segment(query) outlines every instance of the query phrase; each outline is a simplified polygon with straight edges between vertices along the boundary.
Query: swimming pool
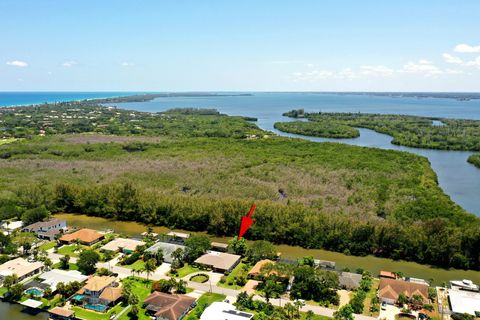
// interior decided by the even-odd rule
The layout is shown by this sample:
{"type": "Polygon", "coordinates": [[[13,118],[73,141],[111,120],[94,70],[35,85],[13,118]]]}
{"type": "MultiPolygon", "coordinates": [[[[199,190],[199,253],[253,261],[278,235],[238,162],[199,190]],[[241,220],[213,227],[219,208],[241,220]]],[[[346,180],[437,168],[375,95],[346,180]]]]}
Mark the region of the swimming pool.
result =
{"type": "Polygon", "coordinates": [[[100,304],[85,304],[83,308],[93,310],[99,312],[104,312],[107,308],[107,306],[100,304]]]}
{"type": "Polygon", "coordinates": [[[38,288],[34,287],[33,287],[26,290],[25,291],[26,294],[31,295],[35,297],[42,297],[44,293],[44,291],[38,288]]]}

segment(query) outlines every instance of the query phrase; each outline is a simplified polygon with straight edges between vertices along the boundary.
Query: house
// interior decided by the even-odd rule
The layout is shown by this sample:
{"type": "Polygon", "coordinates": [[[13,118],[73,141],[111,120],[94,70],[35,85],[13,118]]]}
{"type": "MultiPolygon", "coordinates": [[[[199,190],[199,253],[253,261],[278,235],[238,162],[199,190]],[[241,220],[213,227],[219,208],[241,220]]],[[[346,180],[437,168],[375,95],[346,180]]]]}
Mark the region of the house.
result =
{"type": "Polygon", "coordinates": [[[104,238],[104,234],[98,232],[98,231],[91,229],[81,229],[72,233],[63,235],[59,240],[63,243],[66,244],[70,244],[76,242],[77,240],[81,243],[85,245],[89,246],[103,239],[104,238]]]}
{"type": "Polygon", "coordinates": [[[407,277],[406,276],[405,281],[418,283],[427,285],[427,286],[431,285],[425,280],[420,278],[407,277]]]}
{"type": "Polygon", "coordinates": [[[74,311],[64,308],[60,307],[56,307],[54,308],[49,310],[50,318],[54,320],[66,320],[75,319],[75,316],[74,311]]]}
{"type": "Polygon", "coordinates": [[[465,279],[460,281],[458,280],[454,280],[450,281],[450,287],[453,289],[466,290],[468,291],[479,292],[479,286],[475,284],[470,280],[467,280],[465,279]]]}
{"type": "Polygon", "coordinates": [[[471,315],[475,317],[480,317],[480,293],[476,292],[458,289],[448,289],[448,298],[450,306],[451,311],[456,314],[462,315],[466,313],[471,315]]]}
{"type": "Polygon", "coordinates": [[[195,260],[196,264],[212,269],[213,271],[222,273],[226,272],[230,272],[238,265],[241,260],[241,256],[239,255],[232,254],[214,251],[210,251],[195,260]]]}
{"type": "Polygon", "coordinates": [[[184,244],[186,239],[190,237],[190,234],[185,233],[177,232],[172,231],[161,237],[161,240],[165,242],[174,243],[182,245],[184,244]]]}
{"type": "Polygon", "coordinates": [[[361,280],[362,280],[362,275],[356,273],[346,272],[339,272],[339,283],[341,288],[348,290],[355,290],[359,288],[361,280]]]}
{"type": "Polygon", "coordinates": [[[116,238],[108,243],[101,247],[101,250],[108,251],[116,252],[119,251],[126,253],[131,253],[135,251],[138,246],[144,246],[145,242],[137,240],[124,238],[116,238]]]}
{"type": "Polygon", "coordinates": [[[214,302],[207,307],[201,315],[200,320],[248,320],[253,319],[253,314],[247,312],[239,311],[232,305],[228,303],[224,302],[214,302]]]}
{"type": "Polygon", "coordinates": [[[393,279],[397,279],[397,275],[395,273],[388,271],[380,271],[379,277],[382,278],[393,279]]]}
{"type": "Polygon", "coordinates": [[[22,231],[35,233],[38,238],[43,239],[50,240],[54,240],[57,235],[62,234],[67,230],[67,226],[66,221],[54,218],[47,221],[39,222],[34,223],[27,226],[22,229],[22,231]]]}
{"type": "Polygon", "coordinates": [[[389,304],[395,304],[398,299],[399,295],[403,293],[403,294],[409,298],[413,298],[413,296],[418,295],[422,297],[424,303],[429,303],[428,294],[428,285],[396,279],[380,278],[380,283],[378,293],[380,300],[389,304]]]}
{"type": "Polygon", "coordinates": [[[212,242],[211,244],[211,248],[216,251],[225,252],[227,252],[228,248],[228,244],[216,242],[212,242]]]}
{"type": "Polygon", "coordinates": [[[92,276],[87,281],[84,287],[79,290],[73,298],[74,302],[81,303],[85,309],[92,309],[96,311],[105,311],[111,304],[116,302],[122,296],[121,290],[113,290],[109,288],[117,288],[118,284],[115,277],[111,276],[92,276]]]}
{"type": "Polygon", "coordinates": [[[336,266],[336,263],[332,261],[323,260],[315,259],[314,262],[315,266],[318,267],[329,270],[335,270],[336,266]]]}
{"type": "Polygon", "coordinates": [[[268,264],[273,263],[275,263],[273,261],[268,259],[264,259],[257,262],[254,266],[249,272],[248,274],[248,278],[253,279],[258,279],[262,277],[262,273],[261,272],[263,267],[268,264]]]}
{"type": "Polygon", "coordinates": [[[88,276],[82,275],[79,271],[73,270],[67,270],[53,269],[40,275],[39,277],[42,281],[42,284],[46,284],[51,288],[52,292],[55,292],[57,287],[58,283],[68,284],[75,281],[81,283],[85,282],[88,278],[88,276]]]}
{"type": "Polygon", "coordinates": [[[145,308],[149,314],[158,320],[178,320],[188,313],[188,312],[195,304],[195,299],[184,295],[174,295],[155,291],[151,294],[144,300],[144,304],[145,308]]]}
{"type": "Polygon", "coordinates": [[[168,263],[172,263],[173,261],[172,253],[176,250],[180,248],[180,249],[185,250],[185,246],[177,244],[164,242],[157,242],[152,246],[147,249],[146,252],[152,255],[156,255],[159,250],[162,250],[164,261],[164,262],[168,263]]]}
{"type": "Polygon", "coordinates": [[[22,258],[17,258],[6,262],[0,266],[0,281],[3,282],[3,279],[7,276],[15,274],[18,276],[18,281],[21,281],[25,279],[41,272],[44,267],[43,263],[39,262],[29,262],[22,258]]]}

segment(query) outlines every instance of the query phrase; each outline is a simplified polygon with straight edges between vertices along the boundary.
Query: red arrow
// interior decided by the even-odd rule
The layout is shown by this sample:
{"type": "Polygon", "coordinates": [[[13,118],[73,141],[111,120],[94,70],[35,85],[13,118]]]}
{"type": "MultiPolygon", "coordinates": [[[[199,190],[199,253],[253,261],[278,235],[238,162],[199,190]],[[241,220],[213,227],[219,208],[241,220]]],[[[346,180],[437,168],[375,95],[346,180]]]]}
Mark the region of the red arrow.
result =
{"type": "Polygon", "coordinates": [[[239,232],[238,239],[240,239],[245,233],[247,231],[254,221],[254,220],[250,218],[255,210],[256,206],[257,205],[253,204],[248,215],[246,216],[242,216],[241,223],[240,231],[239,232]]]}

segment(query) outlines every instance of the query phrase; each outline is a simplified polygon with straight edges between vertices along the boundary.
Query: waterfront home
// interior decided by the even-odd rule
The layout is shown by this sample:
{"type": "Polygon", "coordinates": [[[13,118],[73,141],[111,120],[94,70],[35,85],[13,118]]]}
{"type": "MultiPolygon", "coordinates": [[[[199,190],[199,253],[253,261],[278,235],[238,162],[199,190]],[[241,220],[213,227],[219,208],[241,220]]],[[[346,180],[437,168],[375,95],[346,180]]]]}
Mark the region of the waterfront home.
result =
{"type": "Polygon", "coordinates": [[[51,288],[52,292],[55,292],[58,284],[61,283],[68,284],[72,282],[78,282],[82,283],[86,281],[88,277],[75,270],[67,270],[53,269],[38,276],[42,280],[42,284],[48,285],[51,288]]]}
{"type": "Polygon", "coordinates": [[[475,284],[470,280],[465,279],[460,281],[458,280],[453,280],[449,282],[451,288],[454,289],[464,290],[476,292],[479,292],[479,286],[475,284]]]}
{"type": "Polygon", "coordinates": [[[49,310],[50,319],[57,320],[71,320],[75,319],[75,315],[74,311],[61,307],[56,307],[54,308],[49,310]]]}
{"type": "MultiPolygon", "coordinates": [[[[259,280],[263,280],[264,275],[262,272],[262,268],[266,265],[276,263],[273,261],[268,259],[264,259],[257,262],[254,266],[249,272],[248,274],[248,278],[253,279],[259,280]]],[[[280,274],[273,270],[269,272],[268,272],[267,276],[272,275],[274,275],[280,278],[287,279],[289,278],[289,276],[284,274],[280,274]]]]}
{"type": "Polygon", "coordinates": [[[208,306],[201,315],[200,320],[248,320],[253,319],[254,314],[242,311],[238,311],[233,305],[225,302],[214,302],[208,306]]]}
{"type": "Polygon", "coordinates": [[[173,231],[166,234],[166,235],[168,238],[168,242],[171,242],[184,245],[186,239],[190,237],[190,234],[178,232],[176,232],[173,231]]]}
{"type": "Polygon", "coordinates": [[[23,222],[21,221],[7,221],[1,223],[0,227],[4,234],[10,234],[14,231],[21,228],[23,226],[23,222]]]}
{"type": "Polygon", "coordinates": [[[211,269],[216,272],[224,273],[226,272],[230,272],[239,264],[241,260],[241,256],[239,255],[232,254],[214,251],[210,251],[195,260],[195,264],[211,269]]]}
{"type": "Polygon", "coordinates": [[[173,261],[172,253],[177,249],[181,248],[179,249],[185,250],[185,246],[177,244],[164,242],[158,242],[147,249],[146,248],[146,253],[150,254],[151,255],[156,255],[159,250],[162,250],[164,262],[168,263],[172,263],[173,261]]]}
{"type": "Polygon", "coordinates": [[[30,277],[43,271],[44,265],[40,262],[29,262],[22,258],[17,258],[6,262],[0,266],[0,282],[3,282],[4,277],[11,275],[16,274],[18,278],[18,281],[22,281],[29,277],[30,277]]]}
{"type": "Polygon", "coordinates": [[[388,271],[380,271],[379,277],[382,278],[393,279],[397,279],[397,275],[395,273],[388,271]]]}
{"type": "Polygon", "coordinates": [[[129,253],[127,254],[134,252],[138,246],[144,246],[145,242],[133,239],[123,238],[116,238],[103,246],[99,249],[106,251],[118,252],[129,253]]]}
{"type": "Polygon", "coordinates": [[[79,290],[72,298],[73,302],[80,304],[85,308],[99,312],[104,312],[114,303],[121,298],[122,293],[121,288],[118,288],[118,284],[115,277],[109,276],[92,276],[87,281],[84,287],[79,290]]]}
{"type": "Polygon", "coordinates": [[[92,229],[88,229],[84,228],[86,229],[81,229],[72,233],[63,235],[59,240],[64,244],[70,244],[75,242],[78,241],[82,244],[89,246],[95,243],[96,243],[104,238],[104,234],[98,232],[98,231],[92,229]]]}
{"type": "Polygon", "coordinates": [[[355,290],[359,288],[361,280],[362,280],[362,275],[356,273],[346,272],[339,272],[338,274],[340,287],[347,290],[355,290]]]}
{"type": "Polygon", "coordinates": [[[195,299],[185,295],[176,295],[159,292],[155,291],[148,296],[144,301],[144,305],[147,313],[155,319],[160,320],[178,320],[185,316],[189,311],[195,304],[195,299]]]}
{"type": "Polygon", "coordinates": [[[394,304],[397,302],[399,295],[403,293],[407,297],[411,299],[413,296],[418,295],[422,298],[424,304],[429,302],[428,295],[428,285],[412,282],[408,282],[403,280],[397,279],[381,278],[378,293],[380,300],[388,304],[394,304]]]}
{"type": "Polygon", "coordinates": [[[480,293],[472,291],[455,288],[456,289],[448,289],[448,298],[450,306],[451,311],[455,314],[460,315],[468,314],[475,317],[480,317],[480,293]]]}
{"type": "Polygon", "coordinates": [[[38,238],[43,239],[50,240],[54,240],[57,235],[62,234],[67,230],[67,226],[66,221],[54,218],[47,221],[37,222],[24,227],[21,231],[35,233],[38,238]]]}
{"type": "Polygon", "coordinates": [[[212,242],[211,245],[212,250],[217,251],[223,252],[227,252],[228,248],[228,244],[216,242],[212,242]]]}
{"type": "Polygon", "coordinates": [[[336,266],[336,263],[332,261],[315,259],[314,261],[314,265],[318,268],[321,268],[329,270],[335,270],[336,266]]]}

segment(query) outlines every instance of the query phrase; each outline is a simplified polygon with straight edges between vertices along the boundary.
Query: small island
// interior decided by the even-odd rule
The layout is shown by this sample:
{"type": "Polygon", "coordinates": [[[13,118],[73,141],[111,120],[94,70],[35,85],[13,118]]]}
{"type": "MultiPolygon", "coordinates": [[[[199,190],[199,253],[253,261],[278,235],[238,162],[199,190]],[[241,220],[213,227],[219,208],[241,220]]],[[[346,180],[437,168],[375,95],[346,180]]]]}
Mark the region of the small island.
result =
{"type": "Polygon", "coordinates": [[[274,124],[274,128],[279,130],[285,132],[310,136],[329,138],[355,138],[360,136],[359,131],[355,128],[349,126],[327,121],[306,122],[304,121],[296,121],[292,122],[278,122],[274,124]]]}
{"type": "Polygon", "coordinates": [[[472,164],[478,168],[480,168],[480,154],[473,154],[475,155],[471,155],[468,159],[468,162],[472,164]]]}

